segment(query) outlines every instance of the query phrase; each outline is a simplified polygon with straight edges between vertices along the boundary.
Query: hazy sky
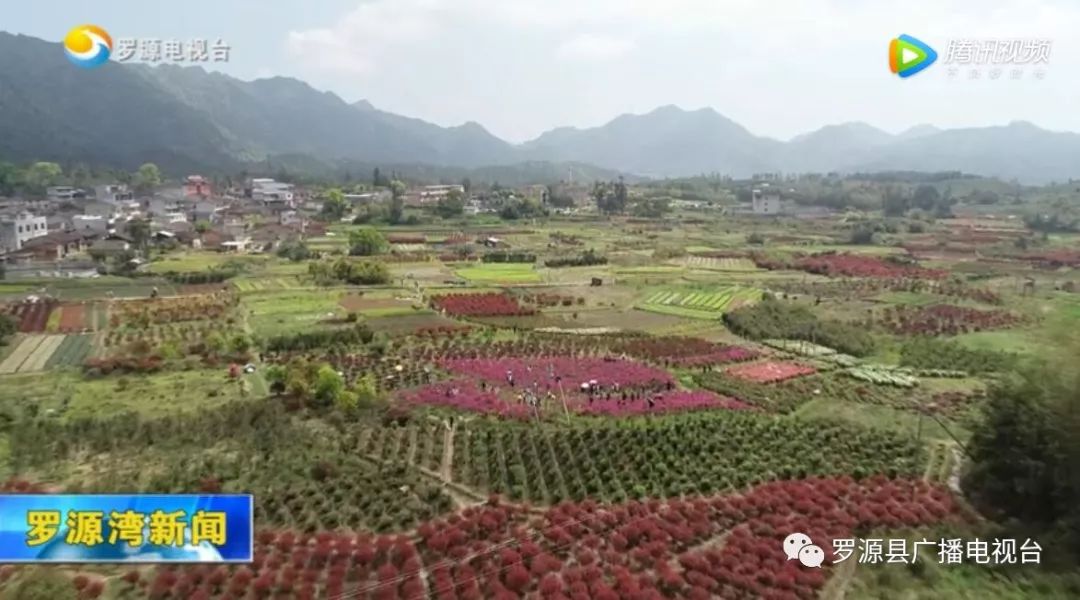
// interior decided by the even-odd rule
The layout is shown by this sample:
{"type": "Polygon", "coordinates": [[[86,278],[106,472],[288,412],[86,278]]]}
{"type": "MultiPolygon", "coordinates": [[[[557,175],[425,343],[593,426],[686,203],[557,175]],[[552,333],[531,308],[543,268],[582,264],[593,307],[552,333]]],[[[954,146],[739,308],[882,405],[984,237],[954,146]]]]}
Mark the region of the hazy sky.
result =
{"type": "Polygon", "coordinates": [[[1048,129],[1080,131],[1080,1],[1076,0],[429,0],[186,0],[180,2],[41,0],[7,5],[0,29],[58,41],[75,24],[90,23],[104,27],[113,37],[222,38],[233,46],[231,61],[217,68],[244,79],[277,75],[295,76],[350,101],[367,99],[380,108],[452,126],[473,119],[505,139],[522,142],[558,125],[595,126],[625,112],[640,113],[671,103],[690,109],[710,106],[758,134],[785,139],[827,124],[861,120],[893,133],[922,122],[944,127],[980,126],[1025,119],[1048,129]],[[1054,46],[1042,81],[1028,65],[1022,78],[991,80],[986,66],[979,81],[968,80],[968,68],[952,79],[944,62],[949,39],[992,39],[1034,38],[1051,40],[1054,46]],[[936,65],[904,81],[887,71],[887,41],[902,32],[929,42],[941,55],[936,65]]]}

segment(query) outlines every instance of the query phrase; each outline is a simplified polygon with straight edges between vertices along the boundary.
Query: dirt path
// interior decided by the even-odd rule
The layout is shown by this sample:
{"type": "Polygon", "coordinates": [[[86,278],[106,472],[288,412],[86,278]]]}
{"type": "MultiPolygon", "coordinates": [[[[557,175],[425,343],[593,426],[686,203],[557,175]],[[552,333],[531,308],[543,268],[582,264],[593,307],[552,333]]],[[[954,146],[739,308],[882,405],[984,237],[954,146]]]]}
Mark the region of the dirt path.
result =
{"type": "Polygon", "coordinates": [[[833,568],[832,576],[828,579],[819,596],[820,600],[844,600],[847,588],[855,576],[857,565],[857,561],[853,555],[852,557],[833,568]]]}
{"type": "Polygon", "coordinates": [[[406,456],[406,464],[414,465],[415,461],[415,457],[417,452],[418,438],[418,434],[416,428],[410,428],[409,433],[408,448],[406,456]]]}
{"type": "Polygon", "coordinates": [[[440,478],[447,482],[453,482],[452,470],[454,447],[454,439],[457,428],[457,423],[450,425],[444,421],[444,425],[446,425],[444,434],[443,451],[439,474],[440,478]]]}

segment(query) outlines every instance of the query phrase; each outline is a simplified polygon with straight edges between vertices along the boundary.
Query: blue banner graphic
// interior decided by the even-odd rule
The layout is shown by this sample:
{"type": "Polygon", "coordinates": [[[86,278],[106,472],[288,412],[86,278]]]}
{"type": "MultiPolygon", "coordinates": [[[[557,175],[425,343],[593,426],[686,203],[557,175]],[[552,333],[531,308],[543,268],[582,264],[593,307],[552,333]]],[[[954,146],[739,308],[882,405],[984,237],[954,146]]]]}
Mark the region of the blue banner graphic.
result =
{"type": "Polygon", "coordinates": [[[253,498],[249,495],[160,495],[156,494],[98,495],[27,494],[23,495],[0,495],[0,563],[19,562],[77,563],[160,562],[250,562],[253,554],[253,498]]]}

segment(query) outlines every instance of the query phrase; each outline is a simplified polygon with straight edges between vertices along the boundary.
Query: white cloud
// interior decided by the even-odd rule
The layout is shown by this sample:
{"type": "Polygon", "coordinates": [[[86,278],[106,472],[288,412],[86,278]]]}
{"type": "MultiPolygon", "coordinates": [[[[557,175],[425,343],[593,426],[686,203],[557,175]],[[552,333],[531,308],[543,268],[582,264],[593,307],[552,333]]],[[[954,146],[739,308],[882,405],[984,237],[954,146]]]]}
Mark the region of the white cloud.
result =
{"type": "Polygon", "coordinates": [[[595,61],[603,61],[622,57],[631,51],[634,47],[634,42],[630,40],[598,34],[580,34],[562,44],[557,51],[559,57],[565,59],[575,59],[595,61]]]}
{"type": "Polygon", "coordinates": [[[423,42],[433,37],[440,28],[437,16],[445,4],[439,0],[378,0],[363,3],[332,27],[288,32],[287,47],[292,55],[307,65],[323,70],[348,72],[363,74],[375,69],[381,59],[395,48],[423,42]]]}
{"type": "Polygon", "coordinates": [[[626,112],[645,112],[660,105],[711,106],[758,134],[785,138],[830,123],[859,120],[893,131],[924,121],[946,127],[994,124],[1022,118],[1050,128],[1080,130],[1080,114],[1065,107],[1080,94],[1080,82],[1071,76],[1080,66],[1074,32],[1080,25],[1080,4],[1074,0],[941,0],[919,6],[916,18],[896,17],[894,0],[642,0],[364,0],[336,21],[287,33],[286,45],[297,75],[351,99],[366,98],[383,108],[451,125],[476,119],[500,136],[523,141],[557,125],[593,126],[626,112]],[[948,81],[943,63],[903,83],[888,73],[885,50],[888,39],[903,32],[919,37],[942,51],[950,38],[1052,38],[1053,52],[1045,81],[948,81]]]}

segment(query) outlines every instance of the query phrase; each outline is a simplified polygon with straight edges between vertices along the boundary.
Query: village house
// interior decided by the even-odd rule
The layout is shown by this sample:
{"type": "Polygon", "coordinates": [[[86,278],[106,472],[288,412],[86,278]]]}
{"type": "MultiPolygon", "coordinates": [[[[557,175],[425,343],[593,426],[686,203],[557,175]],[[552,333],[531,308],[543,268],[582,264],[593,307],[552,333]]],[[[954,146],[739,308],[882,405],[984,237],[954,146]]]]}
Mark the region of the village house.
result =
{"type": "Polygon", "coordinates": [[[94,188],[94,197],[96,201],[117,205],[134,200],[134,194],[129,190],[127,185],[121,184],[110,184],[108,185],[101,185],[94,188]]]}
{"type": "Polygon", "coordinates": [[[46,261],[62,260],[70,255],[84,252],[88,247],[88,242],[93,239],[95,235],[74,231],[68,232],[56,232],[37,237],[24,243],[23,247],[19,254],[31,256],[33,260],[46,261]]]}
{"type": "Polygon", "coordinates": [[[185,197],[194,198],[209,198],[212,194],[212,185],[207,179],[200,175],[189,175],[185,180],[183,189],[185,197]]]}
{"type": "Polygon", "coordinates": [[[440,199],[444,198],[454,191],[464,194],[464,186],[457,184],[443,184],[439,185],[428,185],[421,188],[416,188],[408,190],[405,195],[404,204],[411,206],[423,206],[437,203],[440,199]]]}
{"type": "Polygon", "coordinates": [[[752,191],[752,210],[754,214],[761,215],[774,215],[779,214],[781,207],[781,201],[779,192],[774,190],[754,188],[752,191]]]}
{"type": "Polygon", "coordinates": [[[108,231],[110,227],[109,219],[100,216],[80,214],[82,215],[73,215],[70,219],[71,230],[84,234],[99,235],[105,235],[108,231]]]}
{"type": "Polygon", "coordinates": [[[81,189],[68,186],[51,186],[46,189],[46,195],[48,199],[55,201],[71,201],[77,199],[86,199],[86,192],[81,189]]]}
{"type": "Polygon", "coordinates": [[[294,186],[291,184],[278,182],[271,178],[254,178],[251,180],[250,193],[250,197],[254,200],[268,206],[271,205],[288,206],[292,208],[295,198],[294,186]]]}
{"type": "Polygon", "coordinates": [[[98,200],[91,200],[81,205],[82,211],[84,215],[101,217],[107,220],[115,218],[120,215],[120,211],[118,205],[113,203],[105,202],[98,200]]]}
{"type": "Polygon", "coordinates": [[[210,229],[201,233],[192,241],[192,247],[197,249],[214,250],[222,250],[224,242],[232,241],[232,238],[221,231],[217,229],[210,229]]]}
{"type": "Polygon", "coordinates": [[[191,212],[192,220],[196,222],[207,222],[213,224],[221,223],[221,213],[225,208],[210,202],[197,202],[194,206],[191,212]]]}
{"type": "Polygon", "coordinates": [[[21,249],[26,242],[34,238],[46,235],[49,231],[46,217],[36,215],[27,211],[23,211],[7,216],[0,216],[0,251],[16,251],[21,249]]]}

